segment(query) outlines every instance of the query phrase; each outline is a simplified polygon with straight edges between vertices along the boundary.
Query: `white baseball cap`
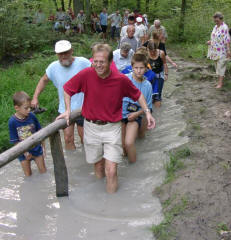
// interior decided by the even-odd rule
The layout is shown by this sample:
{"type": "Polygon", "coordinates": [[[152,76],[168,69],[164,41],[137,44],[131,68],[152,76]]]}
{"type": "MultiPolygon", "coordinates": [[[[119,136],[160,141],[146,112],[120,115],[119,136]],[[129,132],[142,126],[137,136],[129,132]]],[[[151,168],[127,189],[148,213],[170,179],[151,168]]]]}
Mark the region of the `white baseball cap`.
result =
{"type": "Polygon", "coordinates": [[[137,17],[136,20],[138,22],[142,22],[143,19],[141,17],[137,17]]]}
{"type": "Polygon", "coordinates": [[[58,53],[56,54],[68,51],[72,48],[72,46],[70,42],[66,40],[61,40],[57,42],[56,41],[55,48],[55,53],[58,53]]]}

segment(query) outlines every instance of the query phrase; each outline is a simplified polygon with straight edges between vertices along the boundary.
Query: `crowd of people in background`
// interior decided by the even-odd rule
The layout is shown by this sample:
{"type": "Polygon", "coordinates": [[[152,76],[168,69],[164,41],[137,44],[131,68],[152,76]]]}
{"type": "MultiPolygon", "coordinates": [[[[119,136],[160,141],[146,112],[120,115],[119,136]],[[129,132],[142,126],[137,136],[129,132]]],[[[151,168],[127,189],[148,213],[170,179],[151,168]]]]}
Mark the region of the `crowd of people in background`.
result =
{"type": "MultiPolygon", "coordinates": [[[[91,33],[86,31],[87,27],[92,33],[102,33],[103,40],[107,38],[107,33],[110,32],[111,39],[119,40],[120,36],[120,31],[122,27],[129,25],[129,17],[133,16],[136,24],[136,28],[141,30],[139,34],[143,36],[147,36],[149,26],[147,14],[140,14],[137,9],[132,12],[126,10],[122,13],[118,9],[114,12],[109,14],[106,8],[103,8],[100,13],[92,12],[88,17],[84,11],[85,10],[80,10],[76,15],[70,7],[66,12],[60,7],[55,14],[51,11],[47,18],[45,14],[42,9],[38,10],[33,17],[28,17],[27,21],[30,23],[34,23],[40,25],[44,24],[47,20],[52,26],[52,29],[58,32],[67,33],[65,34],[74,33],[91,33]]],[[[126,28],[122,31],[122,35],[126,35],[126,28]]]]}

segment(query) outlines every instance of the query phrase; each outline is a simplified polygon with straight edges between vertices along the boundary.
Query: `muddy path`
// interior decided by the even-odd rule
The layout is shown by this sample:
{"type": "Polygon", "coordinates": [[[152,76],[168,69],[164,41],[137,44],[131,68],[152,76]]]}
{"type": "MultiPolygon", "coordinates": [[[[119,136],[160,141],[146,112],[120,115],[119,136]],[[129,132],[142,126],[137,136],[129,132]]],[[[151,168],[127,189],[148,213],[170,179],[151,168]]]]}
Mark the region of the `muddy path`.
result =
{"type": "MultiPolygon", "coordinates": [[[[173,237],[169,237],[169,239],[189,240],[204,240],[231,239],[230,233],[222,233],[221,229],[228,231],[231,229],[231,118],[225,116],[225,112],[231,109],[231,91],[224,88],[220,90],[215,89],[216,79],[213,71],[210,66],[202,63],[191,63],[183,60],[172,53],[172,57],[179,65],[179,70],[176,74],[178,88],[173,92],[172,96],[178,104],[184,107],[184,118],[187,124],[186,130],[179,135],[189,137],[189,142],[187,145],[191,151],[191,156],[185,160],[185,168],[177,173],[177,177],[172,183],[163,185],[158,195],[161,199],[162,204],[167,201],[171,204],[163,211],[167,212],[175,205],[180,204],[182,198],[187,199],[187,205],[185,210],[174,218],[173,222],[169,230],[175,233],[173,237]]],[[[227,77],[226,81],[231,81],[227,77]]]]}
{"type": "Polygon", "coordinates": [[[172,97],[174,92],[177,88],[177,80],[178,72],[172,70],[171,79],[166,83],[165,90],[166,97],[161,109],[153,109],[157,124],[156,128],[147,132],[145,139],[137,140],[137,163],[129,164],[126,158],[119,166],[118,170],[119,182],[119,188],[117,193],[110,195],[105,192],[105,180],[96,180],[92,166],[86,163],[84,153],[78,137],[76,139],[77,151],[65,152],[65,156],[69,179],[69,198],[55,198],[55,185],[53,171],[53,164],[48,143],[46,162],[48,173],[39,175],[34,165],[32,178],[24,179],[21,168],[17,160],[8,165],[0,170],[0,239],[5,240],[77,240],[81,239],[94,240],[151,240],[155,239],[151,230],[152,225],[158,225],[163,219],[162,208],[159,198],[152,191],[162,184],[165,178],[165,171],[164,167],[169,158],[168,151],[188,143],[188,136],[180,136],[180,133],[186,129],[186,123],[183,117],[183,107],[176,103],[176,99],[172,97]]]}
{"type": "Polygon", "coordinates": [[[221,238],[217,233],[218,224],[225,223],[230,229],[231,219],[231,152],[230,143],[231,119],[224,116],[224,112],[230,109],[231,95],[229,91],[222,90],[218,91],[214,89],[215,79],[213,74],[208,67],[201,64],[186,62],[182,59],[173,55],[179,66],[179,70],[169,69],[169,79],[164,88],[164,99],[161,109],[153,111],[157,122],[157,128],[148,132],[145,139],[137,141],[138,154],[137,163],[130,165],[125,158],[119,169],[119,189],[116,194],[108,195],[105,191],[105,180],[96,180],[91,166],[86,164],[82,148],[78,138],[76,139],[77,151],[64,153],[68,170],[70,197],[56,199],[52,160],[48,145],[46,162],[48,171],[44,176],[40,176],[33,165],[34,175],[29,179],[25,179],[17,160],[8,165],[0,170],[0,240],[77,240],[81,239],[94,240],[148,240],[155,239],[149,228],[154,224],[159,224],[163,219],[163,211],[167,211],[173,206],[181,202],[182,197],[187,199],[187,206],[180,214],[176,215],[170,228],[176,233],[172,239],[193,240],[213,240],[221,238]],[[169,158],[168,151],[185,145],[193,152],[185,161],[185,168],[179,171],[174,181],[159,188],[165,177],[164,165],[169,158]],[[167,207],[165,201],[169,202],[167,207]],[[158,188],[158,193],[154,190],[158,188]]]}

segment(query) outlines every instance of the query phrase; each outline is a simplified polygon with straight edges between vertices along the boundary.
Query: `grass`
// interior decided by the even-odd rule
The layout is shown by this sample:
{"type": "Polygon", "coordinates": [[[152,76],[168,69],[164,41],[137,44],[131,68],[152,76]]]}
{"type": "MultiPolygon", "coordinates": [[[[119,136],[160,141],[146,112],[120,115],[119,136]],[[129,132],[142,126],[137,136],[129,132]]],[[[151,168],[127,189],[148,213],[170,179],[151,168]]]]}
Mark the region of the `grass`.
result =
{"type": "Polygon", "coordinates": [[[194,123],[193,125],[192,123],[192,129],[198,131],[201,129],[200,125],[198,123],[194,123]]]}
{"type": "Polygon", "coordinates": [[[174,195],[172,199],[168,199],[166,204],[163,204],[164,208],[164,219],[160,224],[156,226],[152,226],[152,228],[151,229],[156,239],[157,238],[159,240],[168,240],[175,236],[175,234],[174,230],[170,227],[175,217],[176,217],[184,211],[188,205],[188,200],[186,197],[182,197],[180,203],[178,204],[173,205],[170,209],[166,211],[166,208],[170,208],[169,207],[172,203],[174,200],[176,196],[175,197],[174,195]]]}
{"type": "MultiPolygon", "coordinates": [[[[164,219],[159,225],[153,226],[152,226],[151,230],[153,233],[156,239],[161,240],[169,240],[174,238],[176,234],[172,228],[171,227],[172,223],[177,216],[184,212],[188,205],[188,201],[187,197],[183,197],[178,201],[177,201],[177,197],[178,196],[174,195],[172,197],[168,199],[162,204],[163,208],[164,215],[164,219]],[[177,204],[174,204],[174,202],[178,202],[177,204]]],[[[166,176],[164,184],[170,183],[174,180],[176,176],[176,172],[184,167],[184,163],[183,160],[191,155],[191,151],[188,147],[184,147],[176,150],[169,153],[170,158],[169,162],[165,165],[166,171],[166,176]]],[[[162,190],[161,186],[154,191],[158,194],[158,193],[161,194],[162,190]]]]}
{"type": "Polygon", "coordinates": [[[199,112],[201,115],[205,113],[206,109],[205,107],[200,107],[199,112]]]}
{"type": "Polygon", "coordinates": [[[220,233],[222,231],[229,231],[229,230],[228,226],[224,223],[219,223],[217,226],[217,232],[220,233]]]}
{"type": "MultiPolygon", "coordinates": [[[[226,91],[230,91],[231,89],[231,83],[230,79],[225,79],[223,88],[222,89],[226,91]]],[[[230,75],[229,76],[230,78],[230,75]]]]}
{"type": "MultiPolygon", "coordinates": [[[[15,64],[11,65],[7,68],[0,68],[0,77],[1,81],[0,88],[0,113],[1,111],[0,120],[0,131],[1,135],[0,140],[0,152],[4,151],[11,146],[9,142],[8,127],[8,120],[13,113],[14,115],[14,108],[12,102],[12,95],[17,91],[25,91],[32,97],[36,86],[39,80],[44,74],[47,67],[51,62],[57,59],[53,51],[53,46],[44,46],[44,50],[39,53],[35,53],[31,59],[24,62],[20,64],[15,64]]],[[[40,106],[47,108],[47,112],[37,115],[40,123],[44,126],[53,121],[57,115],[58,103],[58,98],[56,89],[50,81],[42,93],[39,98],[40,106]]],[[[80,41],[73,41],[74,56],[83,56],[89,58],[91,55],[91,51],[90,47],[92,43],[99,40],[94,37],[90,38],[90,40],[88,35],[83,35],[80,41]]]]}
{"type": "Polygon", "coordinates": [[[206,44],[202,43],[182,43],[182,42],[177,44],[173,42],[171,42],[166,45],[168,45],[167,47],[174,50],[176,52],[181,56],[184,58],[188,59],[191,61],[195,59],[205,60],[207,57],[208,46],[206,44]]]}
{"type": "Polygon", "coordinates": [[[175,153],[169,152],[170,160],[165,166],[167,174],[166,173],[166,178],[164,183],[168,183],[174,180],[175,178],[175,174],[176,172],[184,167],[184,164],[182,160],[183,159],[191,155],[191,152],[189,148],[185,147],[185,148],[177,150],[175,153]]]}
{"type": "MultiPolygon", "coordinates": [[[[1,134],[0,143],[0,152],[10,147],[9,140],[8,131],[8,127],[7,122],[11,115],[14,114],[14,109],[12,101],[12,95],[17,91],[25,91],[32,97],[36,86],[41,76],[44,74],[45,70],[49,63],[55,59],[55,57],[49,57],[45,59],[41,57],[37,57],[26,62],[22,64],[15,64],[11,67],[7,69],[2,69],[0,75],[1,80],[0,91],[1,92],[0,99],[0,112],[2,113],[0,116],[0,130],[1,134]]],[[[57,91],[50,82],[44,92],[40,98],[40,105],[47,108],[47,112],[37,116],[42,125],[46,125],[47,123],[52,121],[56,115],[58,99],[57,98],[57,91]]]]}

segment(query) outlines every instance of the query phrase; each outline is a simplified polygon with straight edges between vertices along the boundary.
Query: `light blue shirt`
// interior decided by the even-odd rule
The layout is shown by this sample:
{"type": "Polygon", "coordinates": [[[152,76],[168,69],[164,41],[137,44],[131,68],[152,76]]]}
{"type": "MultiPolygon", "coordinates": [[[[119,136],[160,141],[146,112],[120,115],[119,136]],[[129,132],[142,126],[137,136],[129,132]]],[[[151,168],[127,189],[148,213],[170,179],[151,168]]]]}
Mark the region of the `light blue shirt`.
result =
{"type": "MultiPolygon", "coordinates": [[[[130,74],[126,74],[126,75],[132,82],[142,93],[144,96],[147,103],[149,109],[152,109],[152,86],[149,81],[145,80],[141,82],[137,82],[132,76],[132,73],[128,73],[130,74]]],[[[135,102],[131,99],[127,97],[125,97],[124,96],[123,101],[122,118],[127,118],[127,116],[130,112],[127,109],[129,103],[132,103],[137,105],[139,109],[138,110],[142,109],[141,108],[140,104],[137,102],[135,102]]]]}
{"type": "MultiPolygon", "coordinates": [[[[54,85],[57,89],[58,90],[59,104],[58,112],[61,113],[65,112],[65,108],[64,95],[63,85],[75,75],[82,70],[86,68],[91,66],[91,62],[87,59],[83,57],[75,57],[75,59],[69,67],[65,67],[61,65],[59,61],[55,61],[50,64],[46,69],[46,73],[48,77],[53,83],[54,85]]],[[[71,97],[71,111],[77,109],[81,108],[83,103],[84,95],[83,93],[79,93],[74,95],[71,97]]]]}
{"type": "Polygon", "coordinates": [[[100,15],[100,25],[108,26],[107,25],[108,14],[103,12],[101,12],[100,15]]]}
{"type": "Polygon", "coordinates": [[[128,56],[129,57],[125,58],[120,54],[121,49],[117,49],[113,51],[113,60],[117,68],[120,72],[126,68],[127,66],[131,65],[131,60],[134,54],[134,52],[131,48],[129,51],[128,56]]]}

